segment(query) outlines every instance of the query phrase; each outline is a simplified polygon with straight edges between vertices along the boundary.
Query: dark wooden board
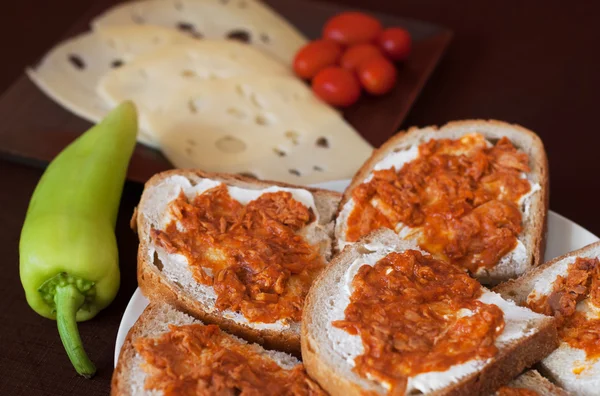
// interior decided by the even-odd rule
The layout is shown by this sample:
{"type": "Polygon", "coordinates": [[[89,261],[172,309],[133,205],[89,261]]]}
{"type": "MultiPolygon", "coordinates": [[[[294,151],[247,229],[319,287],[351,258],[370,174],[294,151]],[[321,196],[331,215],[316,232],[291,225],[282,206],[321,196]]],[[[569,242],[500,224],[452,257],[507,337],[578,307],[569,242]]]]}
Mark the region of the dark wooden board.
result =
{"type": "MultiPolygon", "coordinates": [[[[45,165],[81,133],[90,127],[90,123],[68,112],[43,94],[26,76],[22,75],[0,98],[0,156],[36,165],[45,165]]],[[[450,30],[428,23],[384,14],[372,13],[387,26],[401,26],[409,30],[414,40],[413,51],[409,60],[400,67],[398,83],[392,92],[383,97],[362,97],[359,102],[343,112],[345,117],[373,146],[378,146],[399,128],[424,85],[442,56],[452,37],[450,30]]],[[[319,37],[323,25],[328,18],[348,8],[338,5],[297,0],[266,0],[269,4],[310,38],[319,37]]],[[[138,144],[127,175],[130,180],[144,182],[155,173],[172,168],[171,164],[157,151],[138,144]]],[[[76,34],[86,29],[89,21],[99,10],[92,10],[70,30],[69,35],[76,34]]]]}

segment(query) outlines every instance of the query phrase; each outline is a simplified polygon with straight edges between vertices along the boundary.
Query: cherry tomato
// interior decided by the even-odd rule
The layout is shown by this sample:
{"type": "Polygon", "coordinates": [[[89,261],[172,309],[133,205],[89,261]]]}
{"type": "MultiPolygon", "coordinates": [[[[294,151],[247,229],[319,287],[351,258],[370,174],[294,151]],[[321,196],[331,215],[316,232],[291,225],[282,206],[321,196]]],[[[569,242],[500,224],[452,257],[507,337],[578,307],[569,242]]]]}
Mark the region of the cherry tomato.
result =
{"type": "Polygon", "coordinates": [[[335,65],[341,56],[342,52],[341,46],[335,42],[327,40],[317,40],[309,43],[300,49],[296,55],[294,60],[293,67],[296,74],[303,79],[311,79],[321,70],[328,66],[335,65]]]}
{"type": "Polygon", "coordinates": [[[375,57],[379,57],[383,56],[381,50],[377,47],[371,44],[357,44],[347,49],[342,56],[340,61],[340,65],[344,68],[352,71],[356,69],[359,64],[367,60],[375,57]]]}
{"type": "Polygon", "coordinates": [[[341,107],[346,107],[356,102],[360,96],[361,91],[359,83],[357,79],[353,73],[341,67],[327,67],[319,72],[314,78],[312,82],[312,88],[316,95],[326,102],[334,106],[341,107]]]}
{"type": "Polygon", "coordinates": [[[390,61],[383,57],[378,57],[367,60],[359,65],[357,71],[360,82],[366,91],[374,95],[382,95],[390,91],[396,83],[397,73],[395,66],[390,61]]]}
{"type": "Polygon", "coordinates": [[[344,12],[333,17],[325,24],[323,32],[323,37],[337,42],[345,46],[363,43],[374,42],[383,30],[381,23],[375,18],[360,12],[344,12]]]}
{"type": "Polygon", "coordinates": [[[386,56],[395,61],[402,61],[407,59],[411,51],[411,35],[404,29],[396,27],[394,28],[388,28],[382,32],[378,39],[378,44],[386,56]]]}

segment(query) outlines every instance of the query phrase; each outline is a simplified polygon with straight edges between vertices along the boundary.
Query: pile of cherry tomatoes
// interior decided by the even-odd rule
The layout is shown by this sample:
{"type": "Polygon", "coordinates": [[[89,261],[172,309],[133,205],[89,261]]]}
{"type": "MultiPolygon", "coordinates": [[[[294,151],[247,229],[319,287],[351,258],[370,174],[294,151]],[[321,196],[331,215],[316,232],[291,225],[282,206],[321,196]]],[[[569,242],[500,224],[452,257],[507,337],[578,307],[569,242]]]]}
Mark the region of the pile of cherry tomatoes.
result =
{"type": "Polygon", "coordinates": [[[345,12],[330,18],[324,27],[322,38],[309,43],[299,50],[295,57],[293,66],[296,74],[301,78],[312,81],[312,88],[316,95],[333,106],[344,107],[351,105],[359,99],[362,89],[373,95],[382,95],[390,91],[396,83],[397,71],[393,62],[401,62],[408,58],[411,48],[411,37],[407,31],[398,27],[384,29],[381,23],[371,16],[358,12],[345,12]]]}

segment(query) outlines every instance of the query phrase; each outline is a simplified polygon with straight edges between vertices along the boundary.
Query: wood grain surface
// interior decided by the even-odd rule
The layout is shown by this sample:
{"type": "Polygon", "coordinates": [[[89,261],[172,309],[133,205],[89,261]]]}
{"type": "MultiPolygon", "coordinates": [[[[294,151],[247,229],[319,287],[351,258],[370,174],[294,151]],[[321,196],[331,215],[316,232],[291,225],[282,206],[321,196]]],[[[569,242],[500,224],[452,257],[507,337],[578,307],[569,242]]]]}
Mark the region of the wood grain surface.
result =
{"type": "MultiPolygon", "coordinates": [[[[600,170],[597,149],[599,145],[597,106],[600,87],[597,17],[600,13],[600,2],[591,1],[569,2],[550,0],[492,2],[475,0],[370,0],[337,0],[350,6],[371,8],[387,14],[431,22],[454,30],[454,38],[446,54],[414,105],[403,125],[438,124],[460,118],[494,118],[519,123],[537,132],[545,144],[550,162],[551,190],[550,207],[571,219],[600,235],[597,174],[600,170]]],[[[141,184],[127,183],[117,226],[123,283],[115,301],[92,321],[81,324],[82,339],[99,370],[95,379],[85,380],[76,376],[62,348],[54,323],[35,314],[26,304],[18,275],[18,239],[28,200],[41,174],[41,169],[21,164],[0,160],[2,183],[0,190],[0,254],[3,273],[0,292],[0,395],[105,395],[109,393],[114,344],[119,321],[135,286],[135,267],[136,239],[128,227],[128,221],[141,193],[141,184]]],[[[24,67],[32,63],[92,7],[105,7],[111,0],[82,1],[68,0],[3,2],[0,27],[0,44],[6,51],[0,66],[0,89],[5,90],[19,77],[24,67]]]]}

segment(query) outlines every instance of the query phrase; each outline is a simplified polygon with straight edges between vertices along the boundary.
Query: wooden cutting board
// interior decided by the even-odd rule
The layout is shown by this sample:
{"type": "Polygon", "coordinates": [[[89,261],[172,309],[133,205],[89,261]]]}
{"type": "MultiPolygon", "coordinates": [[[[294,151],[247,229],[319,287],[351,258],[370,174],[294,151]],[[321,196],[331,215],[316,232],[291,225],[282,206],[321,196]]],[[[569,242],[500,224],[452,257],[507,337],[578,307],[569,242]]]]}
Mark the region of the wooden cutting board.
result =
{"type": "MultiPolygon", "coordinates": [[[[47,97],[23,74],[0,98],[0,156],[18,161],[40,166],[44,166],[81,133],[89,128],[91,124],[67,111],[47,97]]],[[[372,12],[386,26],[400,26],[408,29],[413,38],[413,49],[410,59],[400,67],[398,83],[392,92],[382,97],[362,97],[357,104],[344,110],[344,117],[374,146],[378,146],[398,130],[422,88],[441,58],[453,35],[447,29],[428,23],[372,12]]],[[[311,39],[319,37],[325,21],[332,16],[348,9],[338,5],[300,0],[265,0],[271,6],[311,39]]],[[[171,164],[158,151],[138,144],[128,172],[128,179],[142,183],[155,173],[172,168],[171,164]]],[[[102,10],[93,10],[75,24],[67,36],[72,36],[88,29],[90,19],[102,10]]]]}

